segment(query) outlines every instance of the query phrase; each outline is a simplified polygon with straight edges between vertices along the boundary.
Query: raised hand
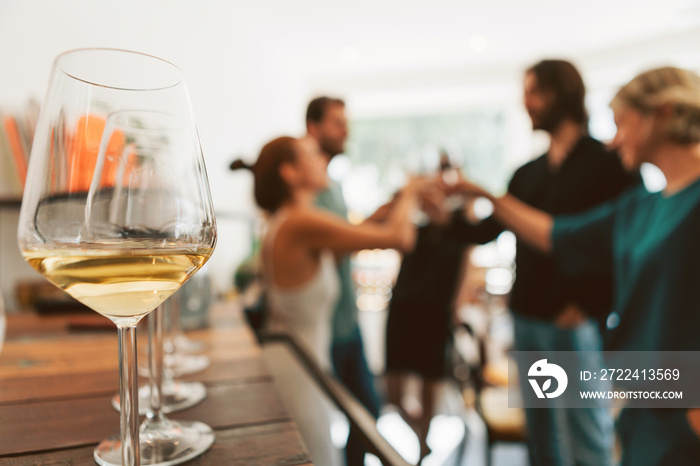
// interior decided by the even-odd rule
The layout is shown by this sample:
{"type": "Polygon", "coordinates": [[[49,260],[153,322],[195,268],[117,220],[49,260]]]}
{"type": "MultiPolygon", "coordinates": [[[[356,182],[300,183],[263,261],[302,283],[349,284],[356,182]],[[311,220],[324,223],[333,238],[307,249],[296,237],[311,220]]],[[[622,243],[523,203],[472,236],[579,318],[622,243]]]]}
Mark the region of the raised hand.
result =
{"type": "Polygon", "coordinates": [[[438,183],[441,185],[443,190],[448,194],[461,194],[479,197],[485,197],[489,198],[491,197],[490,193],[480,186],[466,179],[461,171],[458,171],[458,177],[455,183],[451,184],[446,184],[442,178],[438,178],[438,183]]]}

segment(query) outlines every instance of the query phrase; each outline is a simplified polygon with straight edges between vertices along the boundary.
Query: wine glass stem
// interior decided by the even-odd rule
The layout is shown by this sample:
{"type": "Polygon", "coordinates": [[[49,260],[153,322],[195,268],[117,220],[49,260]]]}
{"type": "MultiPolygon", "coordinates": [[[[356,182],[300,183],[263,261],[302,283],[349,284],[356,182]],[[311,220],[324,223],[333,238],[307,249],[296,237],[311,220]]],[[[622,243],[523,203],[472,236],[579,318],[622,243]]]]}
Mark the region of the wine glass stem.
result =
{"type": "Polygon", "coordinates": [[[122,451],[122,466],[140,466],[139,423],[137,366],[136,355],[136,324],[118,326],[119,348],[120,382],[121,435],[122,451]]]}
{"type": "Polygon", "coordinates": [[[161,394],[163,370],[163,305],[162,305],[149,315],[148,327],[149,325],[149,364],[150,408],[147,418],[157,420],[161,417],[162,401],[162,394],[161,394]]]}

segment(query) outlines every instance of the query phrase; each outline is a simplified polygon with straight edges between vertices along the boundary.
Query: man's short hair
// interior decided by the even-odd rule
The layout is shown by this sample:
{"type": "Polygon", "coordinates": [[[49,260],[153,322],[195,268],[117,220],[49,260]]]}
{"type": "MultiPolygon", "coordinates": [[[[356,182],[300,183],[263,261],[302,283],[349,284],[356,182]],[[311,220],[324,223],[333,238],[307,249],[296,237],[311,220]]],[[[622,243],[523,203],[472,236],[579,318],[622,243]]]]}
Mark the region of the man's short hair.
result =
{"type": "Polygon", "coordinates": [[[324,119],[327,108],[331,105],[339,105],[344,107],[345,103],[342,99],[325,96],[315,97],[307,106],[306,121],[307,123],[311,122],[318,123],[324,119]]]}

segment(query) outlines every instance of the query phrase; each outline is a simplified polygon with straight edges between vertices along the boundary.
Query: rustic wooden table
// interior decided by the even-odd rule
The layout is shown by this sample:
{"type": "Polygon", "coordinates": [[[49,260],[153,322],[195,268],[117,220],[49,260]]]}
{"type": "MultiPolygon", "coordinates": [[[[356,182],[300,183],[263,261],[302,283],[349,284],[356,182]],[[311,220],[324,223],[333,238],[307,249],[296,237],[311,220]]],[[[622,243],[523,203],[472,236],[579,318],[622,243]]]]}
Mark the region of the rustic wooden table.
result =
{"type": "MultiPolygon", "coordinates": [[[[0,353],[0,465],[94,465],[93,450],[98,441],[119,430],[119,414],[111,407],[111,399],[118,391],[117,329],[100,329],[98,325],[106,320],[98,315],[68,315],[45,317],[25,313],[8,315],[6,341],[0,353]]],[[[207,398],[195,407],[167,415],[174,419],[203,421],[216,431],[216,440],[210,451],[186,464],[195,465],[278,465],[310,465],[311,461],[296,427],[281,404],[261,357],[261,349],[235,305],[218,304],[213,307],[210,328],[188,332],[188,337],[207,343],[211,366],[205,371],[182,379],[201,381],[207,387],[207,398]]],[[[145,341],[140,334],[139,345],[145,341]]],[[[145,354],[143,344],[139,354],[145,354]]],[[[138,332],[145,333],[145,327],[138,332]]]]}

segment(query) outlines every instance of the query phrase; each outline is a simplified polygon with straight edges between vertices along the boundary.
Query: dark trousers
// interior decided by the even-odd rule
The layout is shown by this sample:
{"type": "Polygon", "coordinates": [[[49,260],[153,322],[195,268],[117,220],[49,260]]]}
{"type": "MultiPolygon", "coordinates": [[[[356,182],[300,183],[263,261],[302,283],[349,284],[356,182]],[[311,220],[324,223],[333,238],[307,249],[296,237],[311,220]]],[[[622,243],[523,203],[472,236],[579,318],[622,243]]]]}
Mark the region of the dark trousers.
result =
{"type": "MultiPolygon", "coordinates": [[[[345,385],[349,390],[365,407],[375,418],[379,415],[380,401],[374,383],[374,378],[369,369],[365,358],[361,334],[357,327],[351,338],[340,342],[334,342],[332,349],[332,361],[336,375],[345,385]]],[[[347,466],[364,466],[364,456],[367,450],[357,431],[351,426],[345,452],[347,466]]]]}

